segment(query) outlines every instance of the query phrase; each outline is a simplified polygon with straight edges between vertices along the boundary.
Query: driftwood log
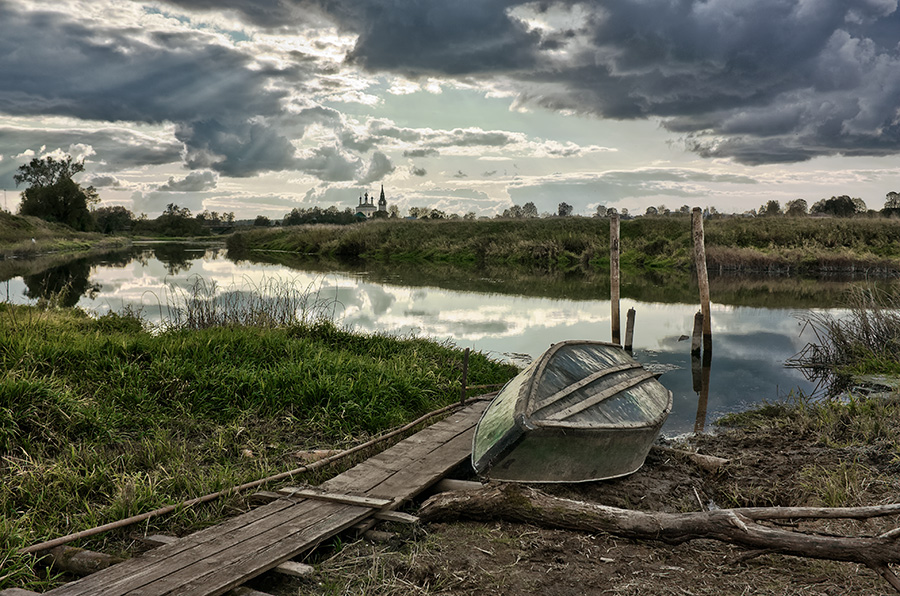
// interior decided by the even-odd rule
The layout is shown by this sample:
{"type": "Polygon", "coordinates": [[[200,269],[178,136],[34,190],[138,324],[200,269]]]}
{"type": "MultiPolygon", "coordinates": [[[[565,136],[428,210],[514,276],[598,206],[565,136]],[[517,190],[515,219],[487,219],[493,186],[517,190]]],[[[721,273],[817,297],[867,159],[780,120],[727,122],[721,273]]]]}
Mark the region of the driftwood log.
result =
{"type": "Polygon", "coordinates": [[[513,484],[488,484],[481,490],[440,493],[427,500],[420,509],[419,516],[422,521],[442,521],[461,518],[480,519],[499,518],[530,523],[535,525],[592,532],[603,532],[630,538],[655,540],[675,544],[695,539],[713,539],[765,552],[864,564],[874,570],[900,592],[900,580],[888,565],[900,563],[900,528],[877,536],[826,536],[787,530],[758,523],[765,520],[834,519],[863,519],[900,514],[900,504],[846,508],[787,507],[725,509],[679,514],[630,510],[554,497],[529,487],[513,484]]]}

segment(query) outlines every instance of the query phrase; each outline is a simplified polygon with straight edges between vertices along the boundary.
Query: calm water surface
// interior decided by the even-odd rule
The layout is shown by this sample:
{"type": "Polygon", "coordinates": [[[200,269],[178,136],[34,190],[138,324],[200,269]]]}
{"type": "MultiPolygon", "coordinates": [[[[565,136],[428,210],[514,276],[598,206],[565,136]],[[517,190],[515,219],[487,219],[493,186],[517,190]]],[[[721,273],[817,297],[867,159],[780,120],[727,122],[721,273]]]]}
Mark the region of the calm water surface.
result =
{"type": "MultiPolygon", "coordinates": [[[[403,276],[376,274],[364,270],[326,273],[271,264],[230,261],[224,249],[186,246],[144,245],[118,256],[82,261],[1,282],[0,297],[18,303],[32,302],[43,290],[57,290],[68,282],[78,294],[69,302],[99,314],[129,306],[142,308],[145,318],[158,321],[198,278],[215,283],[217,292],[249,292],[267,287],[274,279],[317,293],[338,322],[359,331],[425,336],[481,351],[500,359],[526,360],[542,353],[550,344],[567,339],[610,340],[610,305],[607,299],[566,299],[548,287],[546,297],[485,291],[483,278],[473,279],[470,291],[457,279],[451,289],[421,284],[409,267],[403,276]]],[[[663,431],[670,435],[708,428],[717,417],[765,401],[777,400],[792,392],[811,393],[815,388],[797,371],[783,367],[785,360],[800,351],[811,338],[802,335],[796,309],[739,307],[712,303],[713,350],[706,403],[701,399],[700,375],[692,377],[689,336],[698,305],[622,299],[620,312],[636,309],[635,357],[652,371],[662,373],[660,381],[674,393],[674,409],[663,431]]]]}

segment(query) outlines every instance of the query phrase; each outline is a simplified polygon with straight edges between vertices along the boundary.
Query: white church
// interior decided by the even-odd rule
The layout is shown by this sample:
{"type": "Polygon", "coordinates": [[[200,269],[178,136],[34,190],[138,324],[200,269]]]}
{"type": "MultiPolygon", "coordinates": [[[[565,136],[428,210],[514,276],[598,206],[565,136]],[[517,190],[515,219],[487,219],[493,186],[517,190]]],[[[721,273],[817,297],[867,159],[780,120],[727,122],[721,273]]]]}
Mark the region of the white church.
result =
{"type": "Polygon", "coordinates": [[[374,195],[370,198],[367,191],[363,196],[359,197],[359,202],[356,210],[356,214],[365,216],[367,218],[372,218],[378,212],[387,212],[387,202],[385,197],[383,185],[382,184],[380,196],[376,205],[374,202],[374,195]]]}

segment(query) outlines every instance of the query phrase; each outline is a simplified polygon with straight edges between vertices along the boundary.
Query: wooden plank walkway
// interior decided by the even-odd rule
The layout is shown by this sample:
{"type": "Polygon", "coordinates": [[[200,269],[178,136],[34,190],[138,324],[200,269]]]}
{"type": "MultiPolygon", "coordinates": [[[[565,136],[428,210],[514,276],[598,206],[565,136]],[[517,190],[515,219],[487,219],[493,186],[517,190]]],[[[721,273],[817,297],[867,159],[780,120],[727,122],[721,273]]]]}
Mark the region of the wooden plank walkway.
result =
{"type": "MultiPolygon", "coordinates": [[[[213,596],[221,594],[310,549],[325,540],[373,515],[379,509],[293,496],[288,496],[76,581],[44,593],[48,596],[84,596],[101,594],[105,596],[213,596]]],[[[478,401],[322,484],[321,489],[333,493],[341,493],[391,500],[385,509],[394,509],[434,484],[469,456],[475,425],[489,401],[478,401]]]]}

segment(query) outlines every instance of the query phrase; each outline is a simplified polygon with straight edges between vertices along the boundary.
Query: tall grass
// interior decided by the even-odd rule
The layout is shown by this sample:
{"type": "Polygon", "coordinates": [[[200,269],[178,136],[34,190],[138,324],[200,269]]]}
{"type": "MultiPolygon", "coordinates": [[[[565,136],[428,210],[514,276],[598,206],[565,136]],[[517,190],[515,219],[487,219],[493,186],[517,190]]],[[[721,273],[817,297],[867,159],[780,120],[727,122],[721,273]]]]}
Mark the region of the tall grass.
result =
{"type": "MultiPolygon", "coordinates": [[[[25,545],[112,521],[296,467],[290,453],[304,449],[345,447],[458,399],[462,352],[450,344],[421,339],[350,333],[322,317],[304,317],[295,299],[206,305],[208,287],[199,294],[188,294],[199,310],[166,327],[152,330],[136,313],[109,314],[95,319],[79,310],[0,304],[0,562],[0,588],[44,589],[58,582],[34,565],[34,558],[17,553],[25,545]]],[[[241,497],[235,496],[150,521],[138,531],[180,533],[200,528],[246,506],[241,497]]],[[[516,369],[473,353],[469,366],[469,384],[503,383],[516,369]]],[[[134,529],[124,529],[82,541],[77,545],[113,553],[128,553],[134,529]]]]}
{"type": "MultiPolygon", "coordinates": [[[[554,271],[606,269],[609,264],[609,221],[601,218],[568,217],[518,220],[433,221],[379,220],[351,226],[306,225],[278,230],[254,230],[234,234],[227,243],[231,254],[260,250],[371,260],[448,262],[465,265],[509,265],[554,271]]],[[[899,270],[900,247],[895,240],[900,232],[900,221],[892,219],[749,218],[716,218],[706,222],[707,265],[712,272],[729,270],[792,273],[859,271],[882,274],[899,270]]],[[[690,271],[692,250],[689,217],[646,217],[621,222],[621,260],[623,268],[690,271]]]]}
{"type": "Polygon", "coordinates": [[[812,380],[828,381],[833,391],[841,390],[854,375],[871,374],[900,375],[900,290],[884,290],[871,286],[854,286],[847,295],[847,314],[840,316],[823,312],[811,311],[801,315],[801,319],[815,336],[815,341],[811,342],[787,364],[800,368],[812,380]]]}
{"type": "Polygon", "coordinates": [[[323,295],[321,288],[312,283],[305,287],[297,287],[295,280],[276,278],[265,278],[257,282],[245,278],[241,284],[221,289],[215,281],[209,281],[200,276],[193,276],[188,287],[168,286],[165,298],[167,316],[160,323],[164,328],[181,329],[202,329],[214,327],[244,326],[266,328],[276,328],[300,325],[333,319],[339,305],[335,297],[323,295]]]}

